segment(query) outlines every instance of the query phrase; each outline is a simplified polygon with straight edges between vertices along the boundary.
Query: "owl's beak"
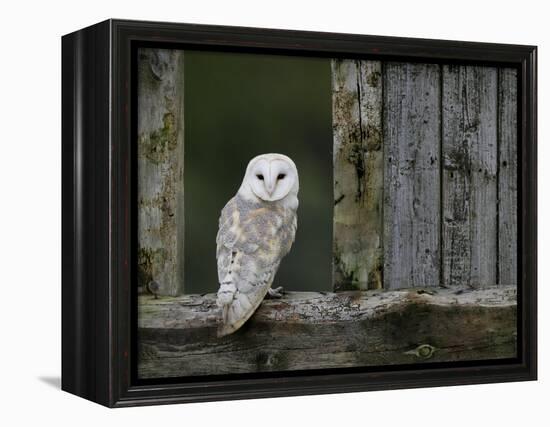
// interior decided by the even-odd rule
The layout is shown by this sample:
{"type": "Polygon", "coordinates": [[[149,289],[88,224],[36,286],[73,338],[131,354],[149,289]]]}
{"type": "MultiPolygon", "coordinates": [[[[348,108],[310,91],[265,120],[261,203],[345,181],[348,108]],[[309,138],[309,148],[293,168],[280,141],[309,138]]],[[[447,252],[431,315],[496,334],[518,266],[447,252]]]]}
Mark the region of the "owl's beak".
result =
{"type": "Polygon", "coordinates": [[[274,190],[275,184],[273,181],[270,180],[266,182],[266,189],[269,195],[271,196],[274,190]]]}

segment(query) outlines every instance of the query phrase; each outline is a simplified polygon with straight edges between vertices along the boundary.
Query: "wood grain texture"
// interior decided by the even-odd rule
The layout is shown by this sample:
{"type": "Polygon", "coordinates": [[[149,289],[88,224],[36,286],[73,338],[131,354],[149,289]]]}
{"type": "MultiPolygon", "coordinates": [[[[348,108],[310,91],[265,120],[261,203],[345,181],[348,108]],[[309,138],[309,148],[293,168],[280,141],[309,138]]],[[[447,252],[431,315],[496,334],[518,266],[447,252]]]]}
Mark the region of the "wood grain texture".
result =
{"type": "Polygon", "coordinates": [[[384,289],[390,289],[423,286],[438,286],[440,270],[440,225],[440,182],[439,175],[440,145],[440,69],[437,65],[388,62],[384,64],[384,220],[384,289]]]}
{"type": "Polygon", "coordinates": [[[456,286],[466,284],[473,287],[491,286],[497,284],[497,229],[498,225],[497,212],[497,69],[490,67],[466,66],[443,66],[443,83],[442,114],[443,140],[442,144],[443,162],[442,190],[443,196],[443,221],[442,226],[443,240],[443,282],[445,286],[456,286]]]}
{"type": "Polygon", "coordinates": [[[499,69],[498,122],[499,156],[498,173],[498,193],[499,197],[498,204],[498,252],[499,256],[498,263],[498,283],[505,285],[517,285],[517,261],[518,257],[517,242],[517,213],[518,209],[517,202],[517,191],[518,187],[517,180],[517,137],[518,133],[517,112],[517,70],[509,68],[499,69]]]}
{"type": "Polygon", "coordinates": [[[382,287],[382,205],[383,183],[382,118],[382,88],[381,61],[332,60],[333,135],[334,139],[333,161],[334,173],[333,263],[333,281],[335,290],[364,289],[378,289],[382,287]]]}
{"type": "Polygon", "coordinates": [[[158,293],[162,295],[177,295],[183,292],[183,234],[184,230],[183,205],[183,176],[184,158],[183,135],[183,52],[175,50],[140,49],[138,58],[138,285],[145,289],[152,280],[158,284],[158,293]]]}
{"type": "Polygon", "coordinates": [[[292,370],[487,359],[516,357],[516,287],[500,287],[480,290],[430,289],[326,293],[291,293],[279,300],[266,300],[242,329],[229,336],[217,339],[216,330],[221,317],[213,294],[154,299],[149,296],[140,297],[138,330],[139,336],[139,352],[138,371],[141,378],[292,370]]]}

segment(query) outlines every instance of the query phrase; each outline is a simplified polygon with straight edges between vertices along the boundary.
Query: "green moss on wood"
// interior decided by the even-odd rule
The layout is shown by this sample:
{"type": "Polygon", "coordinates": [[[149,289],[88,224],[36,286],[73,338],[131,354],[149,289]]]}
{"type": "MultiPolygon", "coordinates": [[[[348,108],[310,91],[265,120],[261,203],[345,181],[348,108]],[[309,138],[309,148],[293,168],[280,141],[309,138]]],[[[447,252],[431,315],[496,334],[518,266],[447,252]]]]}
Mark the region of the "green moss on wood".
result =
{"type": "Polygon", "coordinates": [[[165,161],[170,152],[174,150],[177,146],[177,132],[176,119],[173,113],[169,112],[163,116],[163,127],[148,134],[143,134],[139,136],[140,153],[149,160],[155,164],[159,164],[165,161]]]}

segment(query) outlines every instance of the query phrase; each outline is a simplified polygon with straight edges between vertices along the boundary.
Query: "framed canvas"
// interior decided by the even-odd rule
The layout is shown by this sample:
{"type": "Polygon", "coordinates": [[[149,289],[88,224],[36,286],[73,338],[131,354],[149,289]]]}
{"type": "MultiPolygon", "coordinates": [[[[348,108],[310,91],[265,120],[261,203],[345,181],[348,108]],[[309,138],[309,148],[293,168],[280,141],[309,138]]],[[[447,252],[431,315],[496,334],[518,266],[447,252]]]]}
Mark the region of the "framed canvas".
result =
{"type": "Polygon", "coordinates": [[[536,47],[528,46],[116,20],[107,20],[62,38],[62,273],[62,389],[110,407],[529,380],[536,380],[536,250],[536,47]]]}

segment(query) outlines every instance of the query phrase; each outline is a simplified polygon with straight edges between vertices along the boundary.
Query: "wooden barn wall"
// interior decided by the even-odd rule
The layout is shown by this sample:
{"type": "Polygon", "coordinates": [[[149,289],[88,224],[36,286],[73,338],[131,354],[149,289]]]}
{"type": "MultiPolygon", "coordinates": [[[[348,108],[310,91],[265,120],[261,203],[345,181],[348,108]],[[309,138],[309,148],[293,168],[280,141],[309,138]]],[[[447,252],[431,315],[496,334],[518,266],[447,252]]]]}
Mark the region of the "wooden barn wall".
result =
{"type": "MultiPolygon", "coordinates": [[[[473,287],[517,284],[517,71],[509,68],[346,60],[336,60],[332,61],[333,153],[334,175],[333,276],[335,290],[469,285],[473,287]]],[[[162,295],[177,295],[183,293],[183,187],[177,184],[183,176],[183,94],[180,89],[183,76],[183,52],[143,49],[139,55],[138,120],[138,180],[138,280],[140,287],[148,287],[155,277],[162,288],[156,291],[162,295]]]]}
{"type": "Polygon", "coordinates": [[[507,68],[349,60],[332,60],[334,160],[334,254],[333,265],[335,290],[422,287],[467,285],[474,288],[501,285],[516,285],[517,271],[516,255],[517,241],[517,70],[507,68]]]}

